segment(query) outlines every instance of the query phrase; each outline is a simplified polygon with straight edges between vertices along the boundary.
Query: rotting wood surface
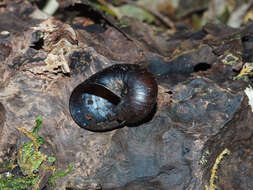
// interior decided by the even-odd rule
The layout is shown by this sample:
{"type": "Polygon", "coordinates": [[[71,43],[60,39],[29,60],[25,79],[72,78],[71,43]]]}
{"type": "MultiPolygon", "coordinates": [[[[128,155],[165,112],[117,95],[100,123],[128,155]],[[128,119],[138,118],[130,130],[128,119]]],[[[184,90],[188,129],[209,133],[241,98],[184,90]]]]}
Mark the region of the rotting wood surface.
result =
{"type": "MultiPolygon", "coordinates": [[[[136,189],[183,190],[187,189],[200,190],[208,186],[212,168],[216,159],[225,148],[229,149],[231,154],[222,160],[218,168],[216,183],[217,189],[253,189],[253,184],[251,178],[253,174],[252,161],[252,112],[247,99],[243,91],[248,84],[240,80],[232,80],[241,68],[243,62],[252,62],[252,55],[249,51],[252,47],[253,26],[251,22],[243,28],[233,29],[220,25],[208,24],[201,31],[195,32],[190,31],[171,35],[167,41],[158,36],[153,36],[148,26],[133,21],[127,32],[132,36],[132,40],[128,39],[122,32],[109,25],[103,26],[98,24],[84,25],[85,17],[77,19],[74,23],[66,23],[53,17],[45,19],[36,19],[33,15],[35,9],[27,2],[12,1],[0,8],[0,30],[9,32],[0,34],[0,158],[5,161],[11,155],[15,156],[15,151],[11,152],[20,136],[15,127],[23,127],[29,130],[34,126],[34,119],[38,116],[42,116],[44,122],[41,131],[57,160],[57,168],[65,170],[70,162],[74,165],[73,172],[64,178],[58,180],[56,189],[121,189],[136,189]],[[149,122],[134,128],[123,128],[105,133],[94,133],[82,129],[75,124],[70,115],[68,105],[70,94],[74,87],[94,73],[116,63],[128,63],[145,65],[154,75],[159,85],[157,110],[153,119],[149,122]],[[239,58],[233,65],[225,64],[223,60],[231,54],[239,58]],[[136,35],[134,28],[146,28],[136,35]]],[[[83,6],[79,4],[73,7],[77,9],[83,6]]]]}

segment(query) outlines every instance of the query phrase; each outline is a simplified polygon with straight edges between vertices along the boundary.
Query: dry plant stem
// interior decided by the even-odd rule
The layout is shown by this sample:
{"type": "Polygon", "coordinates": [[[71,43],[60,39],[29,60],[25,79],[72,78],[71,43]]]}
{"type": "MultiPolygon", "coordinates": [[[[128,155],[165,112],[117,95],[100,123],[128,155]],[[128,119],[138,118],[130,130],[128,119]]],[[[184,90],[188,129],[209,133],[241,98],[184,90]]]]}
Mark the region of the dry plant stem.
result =
{"type": "Polygon", "coordinates": [[[167,27],[170,27],[172,31],[175,31],[176,29],[174,24],[170,19],[165,17],[161,14],[160,13],[145,6],[139,4],[130,0],[121,0],[121,2],[122,2],[133,5],[142,9],[143,9],[148,12],[155,16],[159,21],[167,27]]]}
{"type": "Polygon", "coordinates": [[[215,180],[215,179],[219,178],[216,175],[217,170],[220,163],[224,157],[225,155],[229,155],[230,153],[230,151],[226,148],[219,154],[220,155],[216,158],[215,163],[211,171],[211,175],[209,183],[209,186],[207,186],[206,185],[205,190],[216,190],[215,180]]]}
{"type": "Polygon", "coordinates": [[[36,137],[34,136],[28,131],[24,128],[17,128],[17,130],[21,132],[27,136],[27,137],[31,139],[34,144],[34,147],[36,151],[39,151],[39,147],[37,141],[36,142],[36,137]]]}

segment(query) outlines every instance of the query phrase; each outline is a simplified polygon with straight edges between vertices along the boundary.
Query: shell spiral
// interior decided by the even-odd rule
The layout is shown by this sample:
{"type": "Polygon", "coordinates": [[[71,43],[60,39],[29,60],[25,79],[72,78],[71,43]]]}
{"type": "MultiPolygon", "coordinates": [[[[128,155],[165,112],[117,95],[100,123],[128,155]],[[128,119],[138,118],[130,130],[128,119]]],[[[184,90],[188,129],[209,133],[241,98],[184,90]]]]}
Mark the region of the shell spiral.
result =
{"type": "Polygon", "coordinates": [[[74,89],[70,97],[69,104],[70,112],[75,122],[81,127],[91,131],[95,131],[99,132],[111,130],[127,125],[128,126],[136,125],[146,119],[153,111],[155,107],[157,99],[157,90],[158,92],[157,84],[151,73],[144,68],[138,65],[128,64],[116,64],[96,73],[80,84],[74,89]]]}

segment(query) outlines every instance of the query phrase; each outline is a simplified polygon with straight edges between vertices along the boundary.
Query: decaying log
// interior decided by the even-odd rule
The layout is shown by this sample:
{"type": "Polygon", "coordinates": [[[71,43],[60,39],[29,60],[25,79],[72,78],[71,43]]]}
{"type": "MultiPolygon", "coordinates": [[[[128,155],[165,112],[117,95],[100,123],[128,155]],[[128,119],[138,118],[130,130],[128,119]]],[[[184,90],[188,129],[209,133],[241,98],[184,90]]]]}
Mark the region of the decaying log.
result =
{"type": "MultiPolygon", "coordinates": [[[[188,189],[201,190],[208,186],[212,168],[216,159],[226,147],[232,153],[222,159],[217,173],[216,186],[221,189],[253,189],[251,177],[253,173],[252,137],[253,131],[251,110],[244,90],[249,84],[240,80],[233,80],[245,62],[252,62],[252,46],[253,24],[249,23],[245,28],[233,29],[220,25],[208,24],[200,31],[171,34],[166,41],[158,36],[153,35],[146,25],[133,21],[125,31],[133,40],[128,39],[122,32],[110,25],[97,23],[86,25],[87,18],[83,16],[71,23],[52,17],[37,19],[32,16],[37,9],[28,2],[13,1],[0,8],[0,155],[1,161],[8,159],[11,147],[16,147],[21,135],[15,128],[22,127],[31,130],[38,115],[43,117],[43,126],[40,131],[40,135],[45,137],[48,147],[55,155],[57,168],[66,169],[71,162],[74,167],[72,173],[57,181],[57,189],[132,189],[184,190],[188,189]],[[143,65],[153,73],[159,85],[157,109],[152,120],[137,127],[126,127],[104,133],[94,133],[81,128],[72,120],[68,107],[70,95],[75,86],[103,68],[116,64],[128,63],[143,65]],[[237,58],[233,65],[223,64],[230,54],[237,58]],[[134,31],[135,27],[146,29],[134,31]]],[[[77,10],[86,7],[80,3],[75,5],[66,4],[63,11],[77,10]]]]}

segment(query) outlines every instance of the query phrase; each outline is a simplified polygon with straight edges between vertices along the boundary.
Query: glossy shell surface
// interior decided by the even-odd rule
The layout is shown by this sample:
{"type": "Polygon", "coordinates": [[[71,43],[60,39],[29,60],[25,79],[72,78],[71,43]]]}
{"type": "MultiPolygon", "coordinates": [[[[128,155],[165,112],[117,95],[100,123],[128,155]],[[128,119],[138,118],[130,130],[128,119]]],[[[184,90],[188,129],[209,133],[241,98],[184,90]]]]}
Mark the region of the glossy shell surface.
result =
{"type": "Polygon", "coordinates": [[[131,126],[140,123],[148,117],[154,109],[157,99],[157,84],[152,74],[145,69],[138,65],[128,64],[118,64],[109,67],[95,74],[77,86],[73,91],[70,97],[69,104],[70,112],[74,120],[79,126],[88,130],[100,132],[107,131],[127,125],[131,126]]]}

